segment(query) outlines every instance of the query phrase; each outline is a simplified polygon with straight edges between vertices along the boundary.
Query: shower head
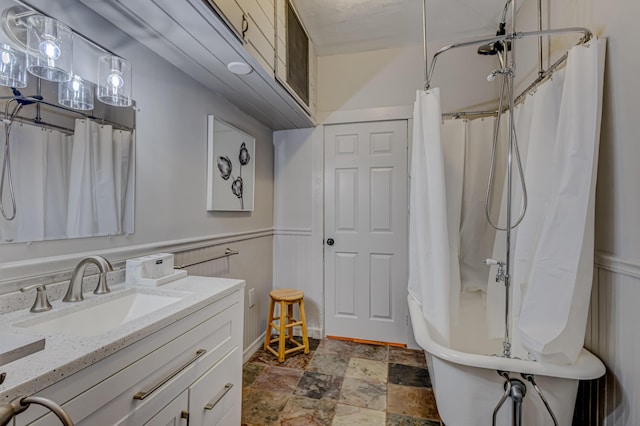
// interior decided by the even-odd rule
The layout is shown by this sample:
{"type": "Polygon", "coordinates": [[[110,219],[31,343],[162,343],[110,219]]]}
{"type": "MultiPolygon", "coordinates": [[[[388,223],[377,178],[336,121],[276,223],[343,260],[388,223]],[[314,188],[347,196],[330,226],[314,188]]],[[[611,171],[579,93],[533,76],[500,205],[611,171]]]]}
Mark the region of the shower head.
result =
{"type": "Polygon", "coordinates": [[[498,51],[495,46],[495,43],[488,43],[490,44],[485,44],[478,47],[477,52],[479,55],[483,55],[488,56],[496,55],[498,51]]]}
{"type": "MultiPolygon", "coordinates": [[[[492,43],[485,44],[478,47],[477,52],[480,55],[491,56],[495,55],[504,51],[504,42],[494,42],[492,43]]],[[[506,41],[507,51],[511,51],[511,42],[506,41]]]]}

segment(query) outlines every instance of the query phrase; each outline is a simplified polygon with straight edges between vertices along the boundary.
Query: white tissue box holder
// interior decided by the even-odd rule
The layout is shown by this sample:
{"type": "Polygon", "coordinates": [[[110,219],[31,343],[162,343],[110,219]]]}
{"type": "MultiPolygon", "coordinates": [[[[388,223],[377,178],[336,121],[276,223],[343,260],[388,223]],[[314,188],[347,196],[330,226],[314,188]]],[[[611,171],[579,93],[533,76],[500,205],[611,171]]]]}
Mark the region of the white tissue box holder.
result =
{"type": "Polygon", "coordinates": [[[174,255],[169,253],[160,253],[126,260],[126,284],[157,286],[185,277],[187,274],[187,270],[174,270],[174,255]]]}

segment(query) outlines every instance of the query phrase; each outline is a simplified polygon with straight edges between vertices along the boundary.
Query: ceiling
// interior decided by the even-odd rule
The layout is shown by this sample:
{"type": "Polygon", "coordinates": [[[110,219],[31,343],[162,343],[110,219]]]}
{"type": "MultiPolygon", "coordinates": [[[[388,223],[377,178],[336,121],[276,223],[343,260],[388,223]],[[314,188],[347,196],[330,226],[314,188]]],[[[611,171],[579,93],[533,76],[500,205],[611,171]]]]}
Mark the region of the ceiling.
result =
{"type": "MultiPolygon", "coordinates": [[[[413,45],[421,45],[423,40],[422,27],[422,0],[292,0],[292,1],[314,44],[317,54],[321,56],[358,52],[413,45]]],[[[440,43],[494,34],[505,4],[505,0],[427,0],[427,35],[429,43],[440,43]]]]}

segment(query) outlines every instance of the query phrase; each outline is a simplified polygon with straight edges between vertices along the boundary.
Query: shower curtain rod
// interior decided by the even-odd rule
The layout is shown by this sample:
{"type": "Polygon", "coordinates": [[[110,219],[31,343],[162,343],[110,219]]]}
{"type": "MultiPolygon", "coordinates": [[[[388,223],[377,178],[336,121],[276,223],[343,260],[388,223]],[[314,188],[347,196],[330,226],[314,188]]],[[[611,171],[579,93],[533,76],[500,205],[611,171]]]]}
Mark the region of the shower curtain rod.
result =
{"type": "MultiPolygon", "coordinates": [[[[36,124],[40,127],[48,129],[55,130],[59,131],[68,135],[72,135],[75,133],[74,129],[39,120],[32,119],[19,116],[15,116],[12,120],[24,124],[36,124]]],[[[3,112],[0,112],[0,118],[4,120],[4,119],[8,119],[6,118],[3,112]]]]}
{"type": "MultiPolygon", "coordinates": [[[[514,105],[517,105],[524,101],[527,95],[545,81],[561,66],[565,63],[568,57],[568,52],[567,52],[545,70],[541,72],[535,80],[514,99],[514,105]]],[[[442,113],[443,119],[463,119],[471,116],[482,117],[494,116],[498,114],[497,109],[492,111],[466,111],[442,113]]],[[[509,108],[506,105],[501,112],[505,112],[509,108]]]]}
{"type": "Polygon", "coordinates": [[[468,111],[452,112],[442,113],[441,115],[443,119],[466,119],[472,117],[477,118],[488,117],[497,115],[497,110],[487,110],[485,111],[468,111]]]}
{"type": "MultiPolygon", "coordinates": [[[[532,90],[536,89],[539,85],[547,80],[560,66],[564,64],[568,57],[568,52],[565,52],[560,58],[545,70],[541,69],[538,73],[538,77],[523,90],[514,100],[514,105],[521,103],[532,90]]],[[[499,111],[464,111],[443,113],[441,117],[446,118],[455,119],[466,118],[470,116],[486,116],[497,115],[499,111]]],[[[591,31],[585,28],[569,28],[558,30],[542,31],[550,35],[549,31],[553,31],[556,35],[559,31],[566,32],[581,32],[585,35],[580,39],[576,45],[586,44],[592,37],[591,31]]],[[[464,43],[454,44],[446,46],[436,53],[432,62],[432,72],[434,66],[436,55],[458,47],[464,47],[476,44],[485,44],[481,41],[471,41],[464,43]]],[[[526,35],[535,36],[539,32],[521,33],[515,33],[526,35]]],[[[505,112],[508,108],[506,105],[501,112],[505,112]]],[[[493,40],[500,37],[496,37],[492,39],[483,39],[486,40],[493,40]]]]}
{"type": "MultiPolygon", "coordinates": [[[[13,100],[17,102],[25,102],[25,105],[33,104],[44,105],[53,108],[76,114],[84,118],[96,121],[102,124],[111,125],[114,129],[133,132],[136,129],[119,124],[107,119],[89,114],[63,106],[59,105],[40,99],[28,96],[1,96],[0,100],[9,100],[6,102],[10,102],[13,100]]],[[[55,129],[73,134],[75,130],[65,127],[45,122],[37,118],[32,118],[21,116],[16,116],[15,119],[26,124],[34,124],[55,129]]],[[[0,117],[6,119],[3,112],[0,112],[0,117]]]]}
{"type": "Polygon", "coordinates": [[[438,57],[442,54],[448,51],[459,48],[498,42],[499,41],[507,41],[530,37],[538,37],[548,35],[553,35],[571,33],[582,33],[583,35],[576,45],[584,44],[592,38],[592,33],[589,29],[581,27],[572,27],[570,28],[556,29],[539,31],[525,32],[519,32],[486,38],[451,44],[442,48],[435,53],[432,59],[428,74],[429,77],[425,85],[426,90],[430,88],[430,84],[433,77],[434,72],[438,57]]]}

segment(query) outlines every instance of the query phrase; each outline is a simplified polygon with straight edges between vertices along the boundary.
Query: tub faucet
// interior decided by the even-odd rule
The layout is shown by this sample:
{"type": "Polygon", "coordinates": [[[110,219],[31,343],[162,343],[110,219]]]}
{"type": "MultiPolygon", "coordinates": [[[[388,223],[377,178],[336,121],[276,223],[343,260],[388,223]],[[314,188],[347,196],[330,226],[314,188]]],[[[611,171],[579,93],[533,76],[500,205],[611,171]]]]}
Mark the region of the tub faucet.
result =
{"type": "Polygon", "coordinates": [[[99,279],[94,294],[105,294],[110,292],[107,283],[107,272],[111,272],[113,269],[109,261],[103,257],[99,256],[89,256],[82,259],[78,264],[74,270],[65,296],[62,302],[75,302],[84,300],[82,288],[83,278],[86,267],[90,264],[94,264],[99,269],[99,279]]]}
{"type": "Polygon", "coordinates": [[[496,278],[495,280],[496,282],[500,282],[505,281],[506,273],[506,269],[505,271],[506,262],[493,259],[488,258],[490,259],[485,259],[484,258],[483,263],[489,266],[497,265],[498,266],[498,270],[496,274],[496,278]]]}

